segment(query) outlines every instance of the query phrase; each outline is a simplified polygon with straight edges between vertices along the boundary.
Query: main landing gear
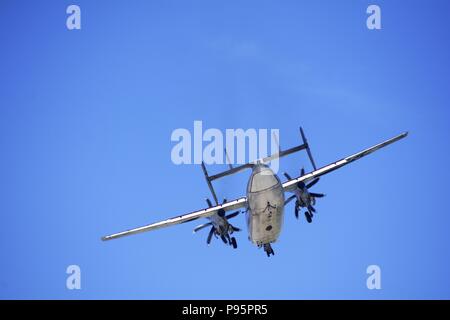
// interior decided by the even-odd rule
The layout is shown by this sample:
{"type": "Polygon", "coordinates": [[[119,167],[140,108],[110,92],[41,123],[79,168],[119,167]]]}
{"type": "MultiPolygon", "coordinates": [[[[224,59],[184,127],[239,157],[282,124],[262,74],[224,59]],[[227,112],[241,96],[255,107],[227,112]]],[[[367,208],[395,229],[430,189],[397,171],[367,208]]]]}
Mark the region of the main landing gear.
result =
{"type": "Polygon", "coordinates": [[[312,221],[313,213],[308,211],[304,211],[306,212],[304,213],[307,221],[308,223],[312,223],[312,221]]]}
{"type": "Polygon", "coordinates": [[[231,244],[234,249],[238,248],[237,247],[237,243],[235,237],[232,237],[231,240],[231,244]]]}
{"type": "Polygon", "coordinates": [[[224,243],[227,244],[231,245],[234,249],[237,249],[237,242],[235,237],[230,237],[230,236],[228,233],[226,236],[222,235],[221,238],[224,243]]]}

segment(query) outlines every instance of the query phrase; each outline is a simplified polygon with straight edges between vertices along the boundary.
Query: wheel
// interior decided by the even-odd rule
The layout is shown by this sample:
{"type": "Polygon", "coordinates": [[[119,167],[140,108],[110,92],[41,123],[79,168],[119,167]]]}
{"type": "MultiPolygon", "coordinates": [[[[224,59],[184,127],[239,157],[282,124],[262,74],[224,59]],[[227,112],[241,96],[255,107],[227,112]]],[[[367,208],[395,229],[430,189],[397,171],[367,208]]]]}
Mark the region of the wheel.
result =
{"type": "Polygon", "coordinates": [[[225,236],[221,235],[220,238],[221,236],[222,241],[226,244],[228,244],[227,240],[225,236]]]}
{"type": "Polygon", "coordinates": [[[234,249],[238,248],[237,247],[237,243],[235,237],[232,237],[231,239],[231,243],[234,249]]]}
{"type": "Polygon", "coordinates": [[[308,211],[305,212],[305,216],[306,218],[308,223],[311,223],[312,222],[312,218],[308,211]]]}

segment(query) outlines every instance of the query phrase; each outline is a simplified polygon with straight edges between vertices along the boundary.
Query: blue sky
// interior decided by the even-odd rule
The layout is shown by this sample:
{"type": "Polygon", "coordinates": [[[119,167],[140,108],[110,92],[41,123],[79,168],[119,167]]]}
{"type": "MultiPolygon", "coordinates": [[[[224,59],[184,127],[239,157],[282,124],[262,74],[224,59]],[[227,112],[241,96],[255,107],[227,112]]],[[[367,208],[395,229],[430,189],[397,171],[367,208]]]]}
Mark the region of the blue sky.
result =
{"type": "MultiPolygon", "coordinates": [[[[366,299],[450,298],[449,212],[446,204],[449,154],[449,34],[447,1],[329,1],[150,1],[42,1],[38,2],[4,1],[0,4],[0,226],[0,298],[105,299],[109,298],[144,299],[309,299],[349,298],[366,299]],[[304,126],[318,165],[323,165],[407,130],[410,137],[321,179],[313,190],[328,195],[317,204],[318,213],[313,224],[294,218],[292,205],[286,208],[284,228],[270,260],[247,240],[245,232],[239,235],[237,252],[215,240],[210,247],[206,246],[207,231],[192,235],[196,222],[105,243],[100,241],[100,236],[202,208],[209,193],[199,165],[174,165],[170,159],[172,131],[178,128],[192,129],[194,120],[202,120],[205,128],[279,128],[283,148],[299,144],[298,125],[304,126]],[[374,2],[382,8],[382,30],[371,31],[366,28],[366,7],[374,2]],[[66,29],[66,7],[74,2],[81,7],[82,30],[66,29]],[[382,269],[382,290],[366,289],[366,268],[373,263],[382,269]],[[66,267],[72,264],[80,265],[82,290],[66,290],[66,267]]],[[[218,194],[229,199],[244,195],[248,172],[215,183],[218,194]]],[[[303,153],[281,160],[282,169],[294,174],[309,163],[303,153]]],[[[245,228],[243,214],[232,223],[245,228]]],[[[223,166],[210,166],[210,172],[219,172],[223,166]]]]}

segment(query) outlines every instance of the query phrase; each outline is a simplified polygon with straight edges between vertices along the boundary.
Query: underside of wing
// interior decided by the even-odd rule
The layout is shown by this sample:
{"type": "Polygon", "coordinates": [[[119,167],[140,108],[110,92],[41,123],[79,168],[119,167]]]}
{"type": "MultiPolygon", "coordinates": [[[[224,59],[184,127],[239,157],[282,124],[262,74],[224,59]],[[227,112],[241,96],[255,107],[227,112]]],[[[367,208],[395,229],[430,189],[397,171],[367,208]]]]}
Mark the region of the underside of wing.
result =
{"type": "Polygon", "coordinates": [[[319,177],[333,171],[338,169],[348,164],[372,153],[407,136],[409,133],[405,132],[390,139],[369,148],[357,153],[327,165],[304,175],[288,181],[283,183],[283,187],[284,191],[291,191],[295,190],[298,182],[305,182],[319,177]]]}
{"type": "Polygon", "coordinates": [[[102,237],[102,241],[110,240],[118,238],[129,235],[145,232],[178,224],[191,221],[199,218],[208,217],[213,215],[217,213],[222,209],[225,211],[234,210],[246,207],[247,203],[246,196],[238,199],[222,204],[196,211],[183,215],[178,216],[165,220],[125,231],[102,237]]]}

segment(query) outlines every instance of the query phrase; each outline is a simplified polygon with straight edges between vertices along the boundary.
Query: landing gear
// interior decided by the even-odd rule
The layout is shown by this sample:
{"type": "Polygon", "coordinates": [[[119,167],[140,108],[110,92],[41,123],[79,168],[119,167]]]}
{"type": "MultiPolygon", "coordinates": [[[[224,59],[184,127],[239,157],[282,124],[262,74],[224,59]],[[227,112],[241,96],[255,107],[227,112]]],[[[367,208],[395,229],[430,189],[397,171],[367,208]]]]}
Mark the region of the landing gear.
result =
{"type": "Polygon", "coordinates": [[[237,243],[235,237],[232,237],[231,240],[231,244],[234,249],[237,249],[237,243]]]}
{"type": "Polygon", "coordinates": [[[305,216],[308,223],[311,223],[312,221],[312,217],[313,217],[312,213],[311,213],[307,211],[305,211],[305,216]]]}
{"type": "MultiPolygon", "coordinates": [[[[222,240],[224,243],[224,244],[228,244],[228,242],[225,236],[223,235],[220,236],[222,240]]],[[[230,236],[228,235],[227,235],[228,237],[230,236]]]]}
{"type": "Polygon", "coordinates": [[[237,242],[235,237],[230,237],[230,234],[226,234],[225,236],[221,236],[223,241],[224,241],[225,244],[229,244],[230,245],[235,249],[237,249],[237,242]]]}
{"type": "Polygon", "coordinates": [[[271,243],[266,243],[268,244],[264,244],[264,250],[266,253],[269,258],[270,256],[271,255],[275,255],[275,254],[270,244],[271,243]]]}

